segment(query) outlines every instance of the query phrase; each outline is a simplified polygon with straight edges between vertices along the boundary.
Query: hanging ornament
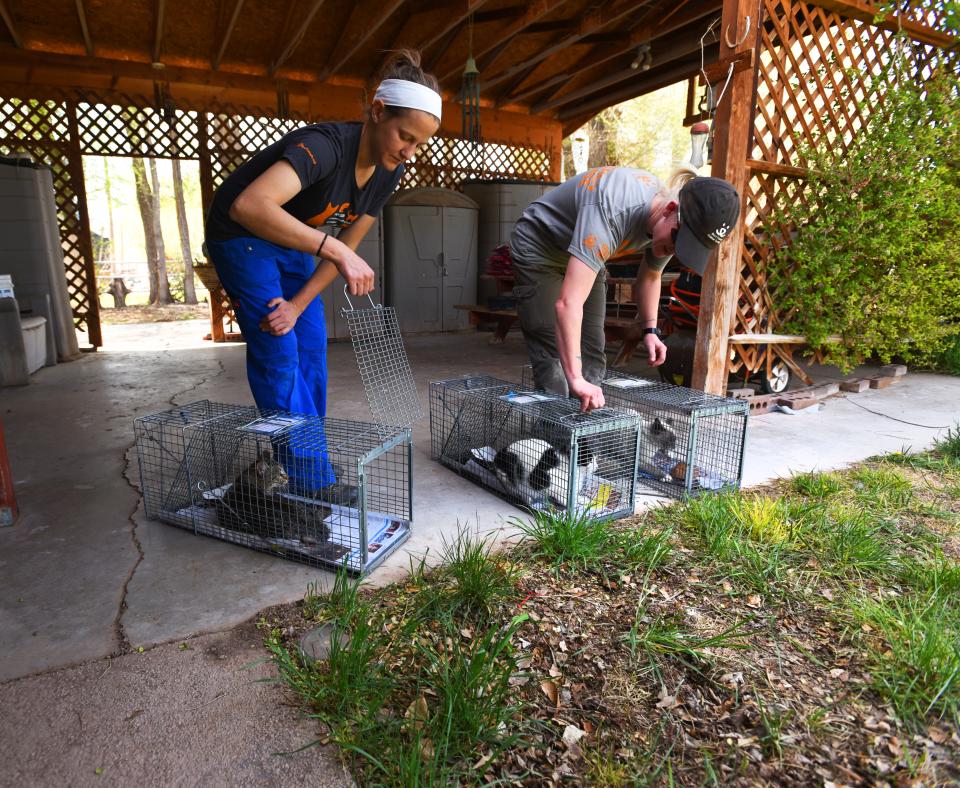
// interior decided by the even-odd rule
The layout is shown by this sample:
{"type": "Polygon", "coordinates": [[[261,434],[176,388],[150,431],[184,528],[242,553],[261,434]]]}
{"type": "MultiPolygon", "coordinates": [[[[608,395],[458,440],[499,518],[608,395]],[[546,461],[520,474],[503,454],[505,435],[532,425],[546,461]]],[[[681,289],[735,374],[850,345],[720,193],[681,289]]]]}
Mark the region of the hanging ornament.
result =
{"type": "Polygon", "coordinates": [[[473,19],[471,14],[468,27],[469,34],[468,43],[468,56],[463,74],[461,94],[462,116],[462,127],[461,138],[470,142],[475,149],[481,144],[480,120],[479,113],[480,109],[479,98],[479,71],[472,54],[473,19]]]}

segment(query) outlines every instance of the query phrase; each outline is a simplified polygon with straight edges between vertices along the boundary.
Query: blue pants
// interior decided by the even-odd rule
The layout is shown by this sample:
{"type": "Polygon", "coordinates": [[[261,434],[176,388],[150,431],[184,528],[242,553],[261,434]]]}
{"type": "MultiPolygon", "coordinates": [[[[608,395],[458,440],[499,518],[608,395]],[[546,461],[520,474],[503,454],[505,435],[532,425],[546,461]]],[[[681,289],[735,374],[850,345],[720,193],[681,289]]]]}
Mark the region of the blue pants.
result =
{"type": "MultiPolygon", "coordinates": [[[[268,302],[279,296],[289,300],[302,288],[316,267],[313,255],[286,248],[254,237],[242,237],[224,241],[207,241],[207,247],[222,285],[233,303],[236,317],[247,344],[247,377],[256,404],[260,410],[279,410],[303,415],[325,417],[326,411],[327,366],[326,362],[327,336],[323,301],[316,297],[298,319],[292,332],[282,336],[275,336],[259,329],[260,320],[269,312],[268,302]]],[[[275,441],[274,450],[290,475],[293,488],[305,493],[336,480],[327,457],[324,434],[314,426],[289,433],[280,446],[275,441]]]]}

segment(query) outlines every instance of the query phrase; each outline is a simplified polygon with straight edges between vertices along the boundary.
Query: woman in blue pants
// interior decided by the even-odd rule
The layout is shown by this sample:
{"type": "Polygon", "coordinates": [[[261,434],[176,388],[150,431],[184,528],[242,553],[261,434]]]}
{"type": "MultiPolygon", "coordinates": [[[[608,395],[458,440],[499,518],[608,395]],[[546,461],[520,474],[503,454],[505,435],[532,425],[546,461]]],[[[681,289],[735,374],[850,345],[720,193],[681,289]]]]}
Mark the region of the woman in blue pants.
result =
{"type": "MultiPolygon", "coordinates": [[[[402,177],[404,164],[439,128],[442,101],[436,79],[420,69],[418,53],[404,50],[395,54],[383,69],[381,80],[364,122],[312,124],[292,131],[239,166],[217,189],[206,222],[206,249],[230,298],[247,345],[247,375],[254,400],[260,409],[326,416],[326,327],[321,293],[340,273],[352,295],[363,296],[374,287],[374,271],[354,252],[402,177]]],[[[314,471],[291,469],[301,484],[317,488],[335,481],[324,455],[314,471]]]]}

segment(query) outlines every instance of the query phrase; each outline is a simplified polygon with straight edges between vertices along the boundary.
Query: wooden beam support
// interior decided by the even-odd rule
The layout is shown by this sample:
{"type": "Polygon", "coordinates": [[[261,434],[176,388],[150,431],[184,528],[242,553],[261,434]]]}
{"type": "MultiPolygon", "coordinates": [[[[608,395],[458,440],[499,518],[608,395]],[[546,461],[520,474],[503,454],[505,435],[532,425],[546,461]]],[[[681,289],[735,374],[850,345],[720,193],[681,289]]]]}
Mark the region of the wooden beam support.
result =
{"type": "Polygon", "coordinates": [[[275,76],[280,67],[285,63],[301,44],[308,28],[317,13],[326,0],[313,0],[312,4],[306,15],[302,19],[300,26],[289,40],[285,48],[271,65],[268,71],[269,76],[275,76]]]}
{"type": "Polygon", "coordinates": [[[22,41],[18,33],[12,17],[6,5],[5,0],[0,0],[0,14],[16,47],[22,49],[23,47],[22,41]]]}
{"type": "MultiPolygon", "coordinates": [[[[523,15],[494,36],[490,36],[490,44],[474,53],[474,57],[478,62],[502,44],[507,43],[528,27],[561,6],[567,0],[534,0],[523,15]]],[[[439,79],[441,85],[452,77],[460,75],[462,66],[458,66],[444,73],[439,79]]]]}
{"type": "MultiPolygon", "coordinates": [[[[451,14],[446,23],[429,37],[420,41],[417,47],[421,52],[425,52],[440,41],[445,39],[452,32],[454,37],[461,27],[468,19],[471,13],[476,14],[490,0],[463,0],[459,13],[451,14]]],[[[439,60],[439,56],[434,55],[430,60],[430,68],[439,60]]]]}
{"type": "MultiPolygon", "coordinates": [[[[718,106],[715,121],[716,137],[713,152],[712,174],[730,182],[741,196],[741,217],[728,237],[711,256],[703,278],[701,304],[692,377],[692,387],[710,393],[722,395],[726,388],[730,336],[739,288],[743,249],[745,190],[749,175],[746,161],[748,153],[747,147],[756,104],[755,69],[746,69],[733,74],[726,92],[718,106]]],[[[720,60],[739,56],[748,51],[755,52],[758,46],[762,0],[724,0],[720,39],[720,60]],[[741,42],[734,47],[729,46],[728,41],[741,42]],[[745,30],[748,17],[751,27],[745,30]]]]}
{"type": "Polygon", "coordinates": [[[957,46],[960,40],[956,37],[896,14],[889,14],[883,19],[877,22],[877,17],[880,11],[878,5],[858,0],[808,0],[811,4],[836,13],[844,17],[860,20],[894,32],[902,30],[912,39],[944,49],[949,49],[957,46]]]}
{"type": "Polygon", "coordinates": [[[365,25],[362,32],[351,44],[346,46],[344,51],[340,51],[342,43],[338,45],[330,64],[324,68],[318,77],[319,82],[326,81],[329,76],[338,72],[367,42],[398,9],[404,4],[405,0],[391,0],[378,10],[375,18],[365,25]]]}
{"type": "MultiPolygon", "coordinates": [[[[689,57],[675,61],[648,72],[640,72],[630,69],[624,72],[629,75],[624,80],[634,79],[629,84],[614,92],[605,91],[590,102],[573,102],[564,110],[558,112],[558,119],[563,122],[565,130],[570,126],[569,121],[575,118],[591,117],[605,108],[670,85],[687,78],[699,68],[699,57],[689,57]]],[[[569,130],[575,130],[582,123],[569,130]]]]}
{"type": "Polygon", "coordinates": [[[76,0],[76,6],[78,18],[80,25],[86,52],[89,57],[94,55],[93,43],[89,31],[83,0],[76,0]]]}
{"type": "MultiPolygon", "coordinates": [[[[655,26],[646,22],[642,22],[629,31],[629,39],[621,47],[601,46],[588,53],[568,70],[569,81],[573,80],[575,76],[615,58],[643,43],[652,43],[654,39],[669,37],[676,31],[689,26],[702,26],[706,25],[705,18],[715,17],[715,11],[711,8],[704,10],[703,6],[697,5],[692,7],[681,5],[676,10],[683,9],[683,13],[671,13],[669,21],[655,26]]],[[[566,85],[561,84],[560,88],[543,97],[540,101],[545,102],[558,96],[566,85]]],[[[701,28],[696,36],[699,46],[699,39],[703,32],[701,28]]],[[[530,109],[535,113],[537,105],[530,109]]],[[[673,43],[673,38],[666,39],[673,43]]]]}
{"type": "Polygon", "coordinates": [[[494,77],[482,81],[480,87],[481,93],[522,72],[526,72],[531,65],[536,65],[558,52],[576,44],[589,35],[593,34],[635,12],[636,6],[635,0],[631,0],[619,6],[595,11],[584,18],[574,33],[561,36],[531,57],[508,68],[494,77]]]}
{"type": "Polygon", "coordinates": [[[217,51],[212,61],[212,66],[213,70],[218,70],[221,63],[233,31],[244,4],[244,0],[236,0],[232,14],[220,38],[220,43],[217,51]]]}
{"type": "MultiPolygon", "coordinates": [[[[651,49],[654,67],[651,71],[644,72],[629,68],[610,73],[590,83],[568,93],[564,93],[554,98],[536,103],[530,110],[535,114],[562,107],[618,83],[634,78],[641,82],[648,75],[653,75],[660,67],[700,51],[700,32],[692,28],[684,35],[654,40],[651,44],[651,49]],[[669,45],[670,49],[663,49],[669,45]]],[[[626,52],[633,48],[628,47],[626,52]]]]}
{"type": "Polygon", "coordinates": [[[165,12],[166,0],[157,0],[156,11],[154,44],[152,62],[160,62],[164,33],[165,12]]]}

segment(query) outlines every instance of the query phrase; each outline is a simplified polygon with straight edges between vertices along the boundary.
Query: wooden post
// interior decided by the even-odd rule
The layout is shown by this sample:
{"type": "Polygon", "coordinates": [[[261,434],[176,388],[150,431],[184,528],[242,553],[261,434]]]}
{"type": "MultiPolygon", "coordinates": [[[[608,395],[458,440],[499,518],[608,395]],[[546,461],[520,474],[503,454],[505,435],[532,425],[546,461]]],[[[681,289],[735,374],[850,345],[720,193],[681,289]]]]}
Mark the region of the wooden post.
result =
{"type": "MultiPolygon", "coordinates": [[[[741,197],[741,218],[728,238],[712,256],[714,262],[708,266],[704,275],[692,379],[692,387],[714,394],[725,392],[729,349],[727,340],[732,326],[739,286],[744,216],[746,210],[745,189],[748,180],[747,149],[755,107],[755,76],[759,58],[754,50],[753,67],[735,71],[718,107],[714,121],[716,126],[711,175],[725,179],[736,188],[741,197]]],[[[724,0],[720,32],[720,64],[731,62],[734,57],[757,48],[761,0],[724,0]],[[750,28],[746,29],[748,16],[750,28]]],[[[720,80],[721,89],[727,75],[725,67],[720,80]]]]}

